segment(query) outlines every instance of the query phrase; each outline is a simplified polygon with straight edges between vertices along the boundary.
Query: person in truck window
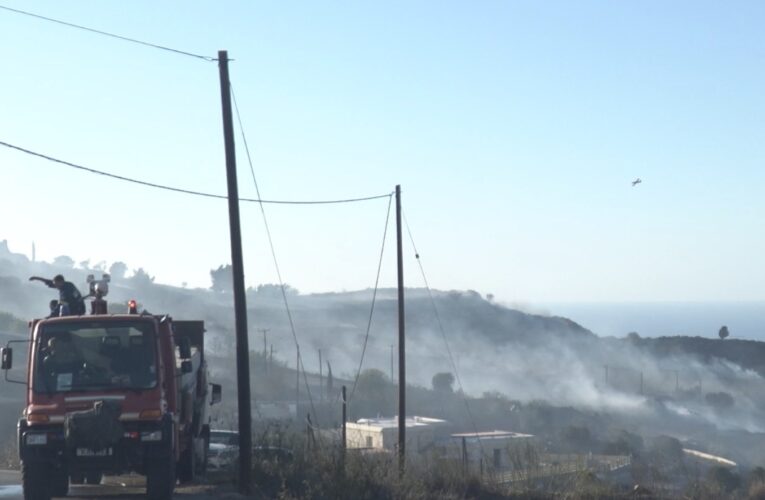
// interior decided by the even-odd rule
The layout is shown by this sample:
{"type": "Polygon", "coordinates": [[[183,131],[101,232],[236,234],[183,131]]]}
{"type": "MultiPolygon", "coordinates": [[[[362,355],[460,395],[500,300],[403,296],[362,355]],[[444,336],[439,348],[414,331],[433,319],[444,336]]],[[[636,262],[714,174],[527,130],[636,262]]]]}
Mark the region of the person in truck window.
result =
{"type": "Polygon", "coordinates": [[[58,274],[51,280],[34,276],[29,278],[30,281],[41,281],[51,288],[56,288],[59,292],[59,315],[83,315],[86,311],[84,300],[81,294],[74,284],[65,280],[63,275],[58,274]]]}
{"type": "Polygon", "coordinates": [[[48,339],[47,344],[42,353],[43,355],[42,363],[45,375],[46,384],[49,388],[56,387],[58,378],[63,374],[69,374],[69,385],[71,385],[71,378],[73,373],[81,367],[82,361],[81,357],[77,349],[74,345],[70,335],[64,334],[60,334],[48,339]]]}

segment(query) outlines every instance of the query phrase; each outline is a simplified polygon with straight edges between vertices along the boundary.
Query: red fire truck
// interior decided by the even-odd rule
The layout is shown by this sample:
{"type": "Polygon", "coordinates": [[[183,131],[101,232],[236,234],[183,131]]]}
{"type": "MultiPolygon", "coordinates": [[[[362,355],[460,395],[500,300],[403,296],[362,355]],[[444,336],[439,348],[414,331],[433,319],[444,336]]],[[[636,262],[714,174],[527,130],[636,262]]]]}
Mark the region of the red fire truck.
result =
{"type": "MultiPolygon", "coordinates": [[[[130,301],[129,314],[106,314],[104,285],[91,306],[92,315],[64,316],[31,321],[26,376],[26,406],[18,423],[18,443],[25,500],[44,500],[67,495],[70,483],[99,483],[103,475],[136,472],[146,476],[148,499],[165,500],[171,498],[176,482],[192,481],[197,473],[205,469],[209,442],[209,407],[221,399],[221,386],[207,382],[207,367],[204,354],[204,324],[200,321],[176,321],[167,315],[139,314],[134,301],[130,301]]],[[[6,380],[13,382],[7,375],[13,364],[13,349],[8,347],[1,349],[2,369],[6,371],[6,380]]]]}

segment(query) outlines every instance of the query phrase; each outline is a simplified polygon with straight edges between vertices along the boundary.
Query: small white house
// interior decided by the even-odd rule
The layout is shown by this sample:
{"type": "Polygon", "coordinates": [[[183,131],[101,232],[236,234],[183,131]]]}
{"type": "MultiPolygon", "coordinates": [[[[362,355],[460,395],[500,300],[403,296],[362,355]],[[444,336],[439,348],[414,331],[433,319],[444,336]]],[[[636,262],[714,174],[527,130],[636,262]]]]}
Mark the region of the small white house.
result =
{"type": "Polygon", "coordinates": [[[466,464],[481,467],[489,467],[496,470],[509,469],[524,453],[526,445],[531,443],[534,435],[498,430],[484,432],[472,432],[451,434],[451,443],[452,457],[456,449],[462,462],[466,464]]]}
{"type": "MultiPolygon", "coordinates": [[[[368,418],[360,419],[356,422],[347,422],[346,427],[346,444],[348,448],[386,450],[394,450],[398,442],[398,417],[391,418],[368,418]]],[[[449,423],[441,419],[415,416],[405,418],[406,434],[406,447],[407,453],[424,452],[431,448],[435,442],[449,435],[449,423]]]]}

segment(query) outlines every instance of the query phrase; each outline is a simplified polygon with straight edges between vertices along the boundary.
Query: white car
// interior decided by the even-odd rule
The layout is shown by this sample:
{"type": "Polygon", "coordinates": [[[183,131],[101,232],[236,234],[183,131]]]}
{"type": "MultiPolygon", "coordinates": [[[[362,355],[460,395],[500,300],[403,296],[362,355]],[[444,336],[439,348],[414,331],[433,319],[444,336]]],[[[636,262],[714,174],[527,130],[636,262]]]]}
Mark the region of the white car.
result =
{"type": "Polygon", "coordinates": [[[228,470],[234,468],[239,454],[239,435],[237,431],[219,430],[210,430],[210,442],[208,454],[208,469],[212,471],[228,470]]]}

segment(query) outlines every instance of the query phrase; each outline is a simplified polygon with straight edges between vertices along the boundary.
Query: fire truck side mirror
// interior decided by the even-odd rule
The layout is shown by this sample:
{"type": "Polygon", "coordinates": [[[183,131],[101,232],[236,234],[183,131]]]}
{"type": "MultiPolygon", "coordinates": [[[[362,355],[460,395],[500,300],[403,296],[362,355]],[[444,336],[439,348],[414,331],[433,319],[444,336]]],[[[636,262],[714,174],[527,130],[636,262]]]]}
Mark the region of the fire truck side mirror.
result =
{"type": "Polygon", "coordinates": [[[222,386],[219,384],[213,384],[215,383],[209,385],[213,386],[212,387],[212,391],[210,405],[213,405],[221,402],[222,398],[222,386]]]}
{"type": "Polygon", "coordinates": [[[191,344],[188,338],[184,337],[179,339],[178,344],[179,350],[179,354],[181,359],[189,359],[192,357],[191,350],[191,344]]]}
{"type": "Polygon", "coordinates": [[[12,367],[12,361],[13,357],[12,352],[12,348],[7,347],[5,348],[0,348],[1,365],[0,369],[5,370],[10,370],[12,367]]]}
{"type": "Polygon", "coordinates": [[[185,374],[191,373],[193,371],[192,362],[188,360],[183,360],[181,363],[181,372],[185,374]]]}

